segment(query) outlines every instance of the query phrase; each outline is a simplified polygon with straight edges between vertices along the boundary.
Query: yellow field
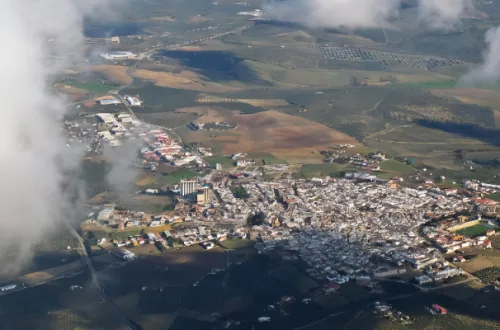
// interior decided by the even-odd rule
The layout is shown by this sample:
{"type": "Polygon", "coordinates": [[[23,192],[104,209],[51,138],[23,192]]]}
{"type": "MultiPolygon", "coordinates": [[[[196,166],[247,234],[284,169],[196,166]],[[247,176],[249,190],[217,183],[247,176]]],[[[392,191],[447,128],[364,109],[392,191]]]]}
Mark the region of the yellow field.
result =
{"type": "Polygon", "coordinates": [[[500,111],[493,111],[494,119],[495,123],[495,127],[498,128],[500,128],[500,111]]]}
{"type": "Polygon", "coordinates": [[[194,16],[190,17],[188,22],[191,23],[202,23],[211,21],[211,19],[205,16],[199,15],[194,16]]]}
{"type": "Polygon", "coordinates": [[[63,93],[70,96],[71,98],[75,100],[80,98],[86,95],[87,91],[83,89],[73,87],[68,85],[62,84],[57,84],[53,86],[58,92],[63,93]]]}
{"type": "Polygon", "coordinates": [[[219,97],[211,95],[203,94],[203,93],[198,95],[196,99],[197,103],[244,103],[249,104],[256,107],[273,107],[286,106],[290,104],[284,99],[235,99],[219,97]]]}
{"type": "Polygon", "coordinates": [[[199,91],[206,92],[219,92],[236,91],[241,90],[241,88],[209,82],[203,82],[204,77],[193,72],[189,71],[183,71],[179,74],[175,74],[166,72],[158,72],[141,69],[137,69],[130,74],[134,77],[155,82],[156,86],[199,91]]]}
{"type": "Polygon", "coordinates": [[[107,80],[114,84],[125,85],[132,83],[132,78],[127,74],[128,66],[110,65],[96,65],[92,67],[92,71],[95,72],[101,73],[105,76],[107,80]]]}
{"type": "Polygon", "coordinates": [[[473,104],[492,107],[497,109],[500,102],[500,93],[490,90],[486,89],[468,88],[456,88],[454,89],[441,89],[431,90],[431,93],[437,96],[443,97],[451,97],[456,99],[464,103],[473,104]]]}
{"type": "Polygon", "coordinates": [[[354,138],[323,125],[298,117],[274,111],[268,111],[252,114],[246,114],[242,115],[234,111],[201,107],[179,109],[180,112],[195,112],[201,115],[200,121],[207,122],[225,121],[236,125],[235,129],[231,130],[229,134],[218,135],[210,137],[203,131],[187,131],[185,138],[190,141],[210,142],[221,146],[221,154],[231,154],[239,152],[256,153],[270,153],[279,158],[294,162],[316,163],[322,161],[322,156],[317,152],[336,144],[348,143],[359,144],[354,138]]]}
{"type": "Polygon", "coordinates": [[[84,267],[84,264],[79,260],[65,265],[55,267],[41,271],[36,272],[24,275],[19,277],[18,280],[28,285],[37,285],[49,281],[56,279],[65,274],[71,272],[75,272],[79,270],[84,267]]]}
{"type": "Polygon", "coordinates": [[[462,263],[457,264],[455,265],[459,267],[470,273],[473,273],[481,270],[485,268],[492,267],[497,266],[495,267],[500,267],[500,257],[478,255],[478,256],[469,261],[462,263]]]}

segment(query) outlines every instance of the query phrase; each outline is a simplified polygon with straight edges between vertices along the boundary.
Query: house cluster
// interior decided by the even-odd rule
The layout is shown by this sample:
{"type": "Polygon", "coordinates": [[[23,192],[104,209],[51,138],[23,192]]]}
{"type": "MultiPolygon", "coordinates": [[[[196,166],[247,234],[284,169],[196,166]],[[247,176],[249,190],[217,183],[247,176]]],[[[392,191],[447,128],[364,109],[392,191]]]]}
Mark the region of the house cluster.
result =
{"type": "MultiPolygon", "coordinates": [[[[216,242],[222,242],[228,238],[235,239],[243,239],[247,237],[247,231],[243,228],[231,228],[227,226],[182,226],[182,228],[177,228],[174,230],[165,230],[161,233],[157,232],[149,232],[142,235],[135,235],[119,240],[112,240],[111,244],[120,249],[131,248],[143,246],[146,244],[153,244],[163,251],[175,247],[190,246],[195,244],[199,244],[206,249],[210,249],[214,247],[216,242]]],[[[104,246],[108,243],[104,237],[103,239],[99,240],[99,244],[104,246]]]]}
{"type": "Polygon", "coordinates": [[[413,323],[413,320],[409,316],[404,314],[400,311],[394,310],[391,304],[376,301],[373,306],[374,313],[380,315],[386,319],[388,319],[395,323],[399,323],[403,325],[408,325],[413,323]]]}
{"type": "Polygon", "coordinates": [[[330,150],[320,152],[324,157],[324,163],[332,163],[349,164],[356,167],[366,171],[380,171],[380,162],[386,160],[386,156],[382,153],[378,152],[370,153],[367,155],[358,154],[347,156],[346,153],[347,149],[355,146],[348,144],[350,145],[336,145],[335,147],[331,147],[330,150]]]}
{"type": "Polygon", "coordinates": [[[122,144],[124,139],[129,138],[141,132],[141,122],[138,121],[132,118],[130,114],[126,113],[98,113],[96,117],[98,121],[98,128],[97,139],[100,143],[112,146],[118,146],[122,144]]]}
{"type": "Polygon", "coordinates": [[[106,205],[96,216],[93,212],[89,219],[84,222],[82,226],[86,227],[90,229],[94,226],[105,226],[109,229],[123,230],[138,227],[158,227],[163,225],[182,221],[182,217],[172,212],[170,212],[163,214],[148,214],[144,212],[140,212],[124,210],[116,210],[114,205],[106,205]]]}
{"type": "Polygon", "coordinates": [[[164,129],[158,129],[154,128],[140,134],[146,145],[141,149],[141,153],[146,162],[151,162],[154,167],[154,162],[164,161],[170,163],[171,165],[178,166],[186,165],[194,162],[201,165],[203,162],[201,158],[197,155],[187,151],[175,140],[170,138],[170,136],[166,133],[164,129]]]}
{"type": "Polygon", "coordinates": [[[98,153],[98,149],[97,146],[93,145],[91,137],[95,136],[97,133],[97,123],[91,123],[88,117],[83,116],[77,120],[71,120],[73,121],[65,120],[63,123],[66,134],[67,140],[67,146],[68,148],[76,146],[80,146],[85,145],[87,152],[92,153],[98,153]]]}
{"type": "Polygon", "coordinates": [[[500,192],[500,185],[490,184],[478,181],[479,180],[466,180],[463,182],[464,188],[474,191],[485,193],[496,193],[500,192]]]}
{"type": "Polygon", "coordinates": [[[450,221],[443,220],[438,227],[428,226],[423,227],[422,232],[428,239],[431,242],[443,253],[453,253],[460,249],[472,247],[491,248],[492,241],[488,237],[496,234],[496,230],[493,228],[497,225],[493,223],[489,224],[490,220],[478,220],[466,221],[467,217],[460,216],[450,221]],[[476,226],[483,226],[483,222],[493,227],[484,231],[485,235],[482,235],[471,237],[460,234],[460,229],[464,229],[476,226]]]}
{"type": "Polygon", "coordinates": [[[424,270],[422,275],[415,277],[415,281],[420,285],[431,283],[438,283],[450,278],[462,275],[464,274],[464,271],[458,268],[450,266],[446,260],[442,262],[436,263],[434,267],[429,267],[424,270]]]}
{"type": "Polygon", "coordinates": [[[226,226],[191,226],[193,227],[182,226],[184,227],[173,230],[171,234],[178,244],[185,246],[190,246],[196,244],[201,244],[206,249],[212,248],[214,242],[220,242],[229,238],[234,239],[242,239],[247,238],[247,231],[242,228],[233,228],[226,226]]]}
{"type": "Polygon", "coordinates": [[[140,152],[145,166],[153,170],[157,167],[159,162],[163,161],[175,166],[181,166],[195,163],[199,165],[203,165],[203,160],[196,154],[186,151],[183,146],[169,136],[165,130],[145,123],[133,118],[127,113],[100,113],[96,115],[99,124],[98,129],[97,138],[100,143],[116,146],[123,144],[124,140],[131,137],[137,138],[145,143],[140,152]]]}
{"type": "Polygon", "coordinates": [[[346,153],[348,148],[354,148],[355,146],[351,144],[338,144],[340,145],[335,145],[331,147],[330,146],[328,150],[323,150],[319,152],[324,156],[324,162],[327,163],[332,163],[336,161],[338,159],[343,159],[346,153]]]}
{"type": "Polygon", "coordinates": [[[418,230],[420,226],[430,220],[424,215],[438,217],[469,209],[470,204],[454,197],[444,197],[438,201],[428,193],[408,188],[391,189],[385,185],[370,183],[358,183],[348,180],[326,180],[315,182],[263,182],[259,181],[241,184],[249,197],[245,199],[236,198],[227,187],[214,187],[221,197],[223,207],[228,217],[241,221],[259,213],[265,214],[262,224],[254,225],[252,229],[263,243],[261,250],[283,249],[294,251],[311,266],[307,271],[313,277],[331,280],[340,284],[360,276],[372,276],[401,273],[404,264],[409,264],[418,269],[433,265],[441,259],[438,249],[424,244],[425,239],[419,236],[418,230]]]}

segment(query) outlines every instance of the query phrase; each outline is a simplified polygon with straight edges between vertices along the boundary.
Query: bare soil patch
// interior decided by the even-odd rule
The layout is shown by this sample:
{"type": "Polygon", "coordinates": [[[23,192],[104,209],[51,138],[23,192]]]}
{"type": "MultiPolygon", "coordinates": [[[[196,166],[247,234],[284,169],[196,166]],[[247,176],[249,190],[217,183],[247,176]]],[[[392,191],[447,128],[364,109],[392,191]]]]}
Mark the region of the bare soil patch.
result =
{"type": "Polygon", "coordinates": [[[190,17],[188,23],[202,23],[211,21],[211,19],[205,16],[201,15],[198,15],[190,17]]]}
{"type": "Polygon", "coordinates": [[[470,273],[474,273],[486,268],[493,267],[499,267],[500,265],[500,257],[492,256],[488,256],[478,255],[478,256],[466,262],[458,264],[455,264],[459,267],[470,273]]]}
{"type": "Polygon", "coordinates": [[[78,100],[85,96],[88,92],[86,90],[78,88],[63,84],[57,84],[53,86],[57,91],[64,94],[69,96],[72,100],[78,100]]]}
{"type": "Polygon", "coordinates": [[[454,89],[441,89],[431,90],[431,93],[437,96],[442,97],[451,97],[456,99],[464,103],[471,104],[486,106],[497,107],[500,102],[500,93],[490,90],[486,89],[464,88],[456,88],[454,89]]]}
{"type": "Polygon", "coordinates": [[[256,107],[273,107],[286,106],[290,104],[284,99],[237,99],[227,98],[210,95],[204,94],[203,93],[197,96],[197,102],[200,103],[244,103],[249,104],[256,107]]]}
{"type": "Polygon", "coordinates": [[[115,84],[123,85],[127,85],[131,83],[133,79],[126,73],[129,67],[125,66],[115,65],[97,65],[92,67],[92,72],[97,72],[103,74],[108,81],[115,84]]]}
{"type": "MultiPolygon", "coordinates": [[[[200,120],[204,122],[225,121],[236,125],[236,128],[230,131],[231,134],[218,135],[212,134],[209,141],[221,145],[221,154],[231,154],[239,152],[255,153],[260,152],[270,153],[281,159],[314,163],[322,160],[319,151],[336,144],[348,143],[359,144],[354,138],[323,125],[298,117],[274,111],[267,111],[254,114],[239,114],[238,112],[213,108],[199,107],[178,109],[179,112],[195,112],[201,115],[200,120]]],[[[192,131],[187,134],[187,140],[206,142],[207,135],[199,131],[192,131]]]]}
{"type": "Polygon", "coordinates": [[[204,81],[202,76],[190,71],[183,71],[179,74],[175,74],[167,72],[162,72],[139,69],[131,73],[132,76],[138,78],[155,82],[156,86],[199,91],[206,92],[220,92],[237,91],[241,88],[204,81]]]}

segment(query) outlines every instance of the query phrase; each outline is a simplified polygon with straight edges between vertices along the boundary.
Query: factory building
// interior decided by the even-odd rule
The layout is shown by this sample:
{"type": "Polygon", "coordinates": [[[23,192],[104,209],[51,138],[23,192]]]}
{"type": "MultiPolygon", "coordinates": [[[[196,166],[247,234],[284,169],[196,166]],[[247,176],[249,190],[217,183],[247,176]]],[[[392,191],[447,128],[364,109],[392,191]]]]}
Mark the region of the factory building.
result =
{"type": "Polygon", "coordinates": [[[131,52],[121,51],[116,51],[118,52],[110,53],[100,54],[101,57],[108,60],[118,60],[135,59],[136,57],[136,55],[135,54],[131,52]]]}
{"type": "Polygon", "coordinates": [[[103,99],[99,100],[100,105],[107,105],[118,104],[122,103],[117,99],[115,98],[111,98],[109,99],[103,99]]]}
{"type": "Polygon", "coordinates": [[[125,98],[130,105],[133,106],[139,106],[141,105],[141,101],[137,98],[136,97],[126,96],[125,98]]]}
{"type": "Polygon", "coordinates": [[[100,221],[104,221],[109,220],[109,218],[113,215],[114,211],[114,206],[108,206],[110,207],[105,207],[104,209],[100,211],[97,217],[97,220],[100,221]]]}
{"type": "Polygon", "coordinates": [[[201,187],[203,188],[199,190],[197,194],[197,204],[200,205],[204,205],[208,203],[210,203],[212,194],[211,189],[208,187],[201,187]]]}
{"type": "Polygon", "coordinates": [[[14,289],[18,286],[15,284],[11,284],[9,285],[8,285],[0,287],[0,291],[3,292],[9,291],[14,289]]]}
{"type": "Polygon", "coordinates": [[[113,248],[108,251],[111,253],[111,254],[121,259],[126,260],[131,260],[135,258],[135,254],[128,250],[121,248],[113,248]]]}
{"type": "Polygon", "coordinates": [[[192,194],[196,191],[197,181],[195,180],[181,180],[180,187],[181,185],[181,196],[185,196],[191,194],[192,194]]]}

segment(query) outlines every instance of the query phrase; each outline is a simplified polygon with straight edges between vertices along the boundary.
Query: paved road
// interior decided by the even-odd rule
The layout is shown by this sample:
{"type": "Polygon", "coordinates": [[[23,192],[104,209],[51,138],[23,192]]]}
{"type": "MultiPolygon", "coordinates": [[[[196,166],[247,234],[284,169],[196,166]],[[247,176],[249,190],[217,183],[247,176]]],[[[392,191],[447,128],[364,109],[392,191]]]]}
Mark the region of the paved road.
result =
{"type": "Polygon", "coordinates": [[[122,320],[130,329],[135,330],[142,330],[141,328],[132,322],[121,313],[111,299],[107,295],[102,287],[99,282],[93,266],[91,260],[90,256],[88,255],[84,240],[82,238],[68,223],[67,226],[70,232],[78,241],[80,245],[81,254],[84,259],[91,274],[93,284],[94,284],[97,293],[102,300],[108,304],[115,314],[117,318],[122,320]]]}

